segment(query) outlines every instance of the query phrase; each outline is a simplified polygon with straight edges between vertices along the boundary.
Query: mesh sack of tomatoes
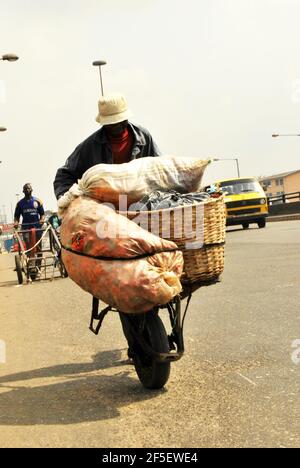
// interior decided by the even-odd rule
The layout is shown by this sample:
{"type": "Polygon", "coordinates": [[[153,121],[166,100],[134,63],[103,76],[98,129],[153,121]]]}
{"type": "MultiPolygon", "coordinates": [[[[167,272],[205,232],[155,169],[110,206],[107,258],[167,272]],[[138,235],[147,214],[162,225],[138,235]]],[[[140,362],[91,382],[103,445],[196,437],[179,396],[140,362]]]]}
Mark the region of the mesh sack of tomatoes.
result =
{"type": "Polygon", "coordinates": [[[183,256],[174,242],[165,240],[139,227],[136,223],[117,213],[113,208],[87,197],[81,196],[72,201],[64,215],[61,227],[62,258],[71,279],[77,283],[81,288],[110,305],[125,313],[141,313],[150,310],[155,306],[166,304],[182,290],[180,279],[183,269],[183,256]]]}

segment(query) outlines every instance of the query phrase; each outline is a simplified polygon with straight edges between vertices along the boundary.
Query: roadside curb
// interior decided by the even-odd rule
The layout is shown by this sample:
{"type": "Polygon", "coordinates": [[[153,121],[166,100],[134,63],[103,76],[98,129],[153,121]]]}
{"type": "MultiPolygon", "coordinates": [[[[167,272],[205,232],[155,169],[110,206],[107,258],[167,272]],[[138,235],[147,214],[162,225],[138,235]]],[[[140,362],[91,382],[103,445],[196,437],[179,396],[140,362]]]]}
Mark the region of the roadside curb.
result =
{"type": "Polygon", "coordinates": [[[281,215],[275,216],[271,216],[267,217],[267,222],[285,221],[298,220],[300,220],[300,212],[299,214],[281,215]]]}

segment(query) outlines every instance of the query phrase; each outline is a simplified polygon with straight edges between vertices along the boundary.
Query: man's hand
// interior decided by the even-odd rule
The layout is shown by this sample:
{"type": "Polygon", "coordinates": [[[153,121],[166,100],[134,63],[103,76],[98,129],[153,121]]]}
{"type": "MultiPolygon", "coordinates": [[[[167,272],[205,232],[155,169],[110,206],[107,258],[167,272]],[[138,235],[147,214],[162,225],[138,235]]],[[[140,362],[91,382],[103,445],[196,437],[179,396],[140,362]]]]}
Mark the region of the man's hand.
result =
{"type": "Polygon", "coordinates": [[[43,217],[41,218],[40,218],[39,222],[42,229],[43,227],[44,226],[46,222],[44,217],[43,217]]]}

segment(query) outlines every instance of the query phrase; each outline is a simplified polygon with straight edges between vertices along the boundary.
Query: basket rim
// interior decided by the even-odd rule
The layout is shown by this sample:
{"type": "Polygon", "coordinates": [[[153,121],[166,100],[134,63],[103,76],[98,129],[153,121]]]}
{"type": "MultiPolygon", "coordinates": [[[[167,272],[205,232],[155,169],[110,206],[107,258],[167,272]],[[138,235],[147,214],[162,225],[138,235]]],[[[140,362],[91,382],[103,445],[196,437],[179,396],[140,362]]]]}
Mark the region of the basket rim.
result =
{"type": "Polygon", "coordinates": [[[124,211],[117,210],[118,214],[123,214],[129,213],[137,216],[141,214],[148,215],[148,214],[152,214],[164,212],[173,212],[183,210],[187,208],[191,208],[195,207],[199,205],[205,205],[217,203],[224,202],[225,196],[223,193],[220,197],[216,198],[212,197],[206,200],[199,202],[198,202],[191,204],[182,205],[172,208],[161,209],[157,210],[153,210],[129,211],[128,210],[124,211]]]}

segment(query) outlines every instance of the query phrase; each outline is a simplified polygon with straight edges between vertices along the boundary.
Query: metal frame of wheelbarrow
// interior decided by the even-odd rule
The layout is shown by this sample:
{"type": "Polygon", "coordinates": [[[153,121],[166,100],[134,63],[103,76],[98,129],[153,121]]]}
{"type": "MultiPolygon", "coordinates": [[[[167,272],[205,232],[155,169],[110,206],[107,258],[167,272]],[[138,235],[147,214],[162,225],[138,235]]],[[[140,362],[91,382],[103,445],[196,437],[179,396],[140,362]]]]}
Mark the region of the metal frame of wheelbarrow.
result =
{"type": "MultiPolygon", "coordinates": [[[[129,331],[133,339],[139,346],[145,354],[157,362],[171,362],[179,360],[183,355],[185,350],[184,345],[183,328],[186,315],[193,293],[202,286],[207,286],[215,283],[219,281],[218,279],[212,279],[211,281],[194,283],[190,285],[183,285],[183,290],[181,294],[176,296],[174,299],[165,305],[155,308],[152,312],[158,313],[160,309],[167,309],[169,313],[169,317],[171,326],[171,332],[168,336],[170,351],[169,353],[159,353],[153,349],[145,340],[141,333],[139,333],[132,320],[132,325],[128,331],[129,331]],[[187,301],[184,312],[182,314],[182,306],[181,302],[187,297],[187,301]]],[[[96,335],[98,335],[103,321],[108,312],[112,311],[121,313],[120,311],[110,306],[108,306],[99,312],[99,299],[93,297],[91,320],[89,329],[96,335]],[[98,321],[97,325],[94,324],[98,321]]],[[[135,319],[138,316],[142,320],[148,312],[134,315],[135,319]]],[[[134,314],[125,314],[130,321],[130,317],[134,314]]]]}

